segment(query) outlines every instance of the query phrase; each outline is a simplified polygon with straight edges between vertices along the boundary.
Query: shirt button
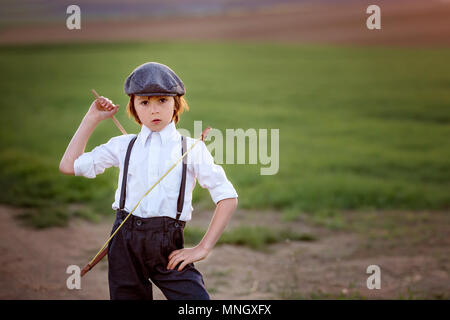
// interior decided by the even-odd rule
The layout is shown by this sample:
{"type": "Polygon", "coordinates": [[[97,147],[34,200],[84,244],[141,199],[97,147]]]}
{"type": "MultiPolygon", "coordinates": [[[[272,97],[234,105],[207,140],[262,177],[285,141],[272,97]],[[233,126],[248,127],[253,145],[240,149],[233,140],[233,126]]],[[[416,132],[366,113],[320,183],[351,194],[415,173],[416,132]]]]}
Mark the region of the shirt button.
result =
{"type": "Polygon", "coordinates": [[[137,220],[136,223],[137,226],[141,226],[142,222],[141,220],[137,220]]]}

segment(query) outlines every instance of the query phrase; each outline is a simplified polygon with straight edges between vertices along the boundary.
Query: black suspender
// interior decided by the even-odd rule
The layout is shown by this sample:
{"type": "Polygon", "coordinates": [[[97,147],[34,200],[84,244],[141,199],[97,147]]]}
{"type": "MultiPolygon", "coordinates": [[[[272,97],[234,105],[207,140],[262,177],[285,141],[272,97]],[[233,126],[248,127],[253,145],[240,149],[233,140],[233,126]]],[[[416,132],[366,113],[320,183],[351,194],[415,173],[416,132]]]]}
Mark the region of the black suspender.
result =
{"type": "MultiPolygon", "coordinates": [[[[127,177],[129,162],[131,151],[136,140],[138,136],[134,136],[129,143],[127,151],[125,158],[123,174],[121,192],[119,204],[120,208],[120,211],[123,211],[125,206],[127,177]]],[[[183,209],[185,192],[186,178],[187,156],[183,158],[182,171],[182,175],[179,195],[177,205],[177,213],[176,220],[179,220],[179,218],[183,209]]],[[[181,136],[182,152],[182,156],[186,151],[186,138],[183,136],[181,136]]]]}
{"type": "MultiPolygon", "coordinates": [[[[186,178],[187,157],[186,155],[183,159],[182,164],[182,176],[179,194],[177,205],[177,213],[176,220],[179,220],[179,218],[183,209],[185,192],[186,178]]],[[[182,148],[182,155],[185,153],[186,149],[186,140],[184,136],[181,136],[182,148]]]]}
{"type": "Polygon", "coordinates": [[[121,191],[120,202],[120,211],[124,210],[126,195],[126,191],[127,177],[129,162],[130,154],[136,139],[137,139],[137,136],[134,136],[129,143],[127,151],[125,158],[123,174],[121,191]]]}

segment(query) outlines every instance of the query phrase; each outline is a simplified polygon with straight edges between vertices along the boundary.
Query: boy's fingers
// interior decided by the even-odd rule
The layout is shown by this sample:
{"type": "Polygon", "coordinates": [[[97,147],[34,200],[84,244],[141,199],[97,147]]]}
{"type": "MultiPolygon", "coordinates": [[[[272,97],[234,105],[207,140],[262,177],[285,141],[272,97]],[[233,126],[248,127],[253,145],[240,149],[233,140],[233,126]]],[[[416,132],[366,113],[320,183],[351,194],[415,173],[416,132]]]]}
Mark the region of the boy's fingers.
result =
{"type": "Polygon", "coordinates": [[[106,107],[110,107],[114,106],[113,101],[105,97],[102,96],[97,99],[97,100],[100,104],[101,106],[106,107]]]}
{"type": "Polygon", "coordinates": [[[169,269],[171,269],[176,266],[180,258],[179,256],[176,256],[172,257],[172,258],[169,264],[169,269]]]}
{"type": "Polygon", "coordinates": [[[106,101],[102,100],[104,101],[99,101],[100,107],[104,110],[110,111],[118,108],[119,106],[120,105],[115,105],[106,101]]]}
{"type": "Polygon", "coordinates": [[[179,250],[175,250],[171,252],[168,257],[169,259],[170,260],[178,251],[179,250]]]}
{"type": "Polygon", "coordinates": [[[168,269],[172,269],[181,261],[182,261],[183,257],[182,259],[180,255],[176,256],[174,256],[170,262],[168,266],[168,269]]]}
{"type": "Polygon", "coordinates": [[[104,106],[101,100],[97,100],[96,103],[96,104],[98,108],[99,109],[103,109],[104,107],[104,106]]]}
{"type": "Polygon", "coordinates": [[[178,269],[178,271],[182,271],[183,269],[187,264],[187,260],[184,260],[180,265],[178,269]]]}
{"type": "Polygon", "coordinates": [[[172,269],[174,269],[179,263],[180,265],[177,270],[180,271],[181,271],[181,268],[182,270],[184,263],[185,265],[185,259],[180,259],[175,263],[174,264],[172,269]]]}

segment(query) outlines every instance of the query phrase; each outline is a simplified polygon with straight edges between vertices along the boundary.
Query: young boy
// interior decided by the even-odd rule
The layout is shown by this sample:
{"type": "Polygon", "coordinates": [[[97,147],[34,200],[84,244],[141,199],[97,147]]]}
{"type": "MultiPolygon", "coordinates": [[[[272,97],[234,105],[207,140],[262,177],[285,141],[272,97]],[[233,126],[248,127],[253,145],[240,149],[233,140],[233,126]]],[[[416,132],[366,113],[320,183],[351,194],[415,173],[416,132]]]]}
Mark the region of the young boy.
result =
{"type": "MultiPolygon", "coordinates": [[[[181,162],[147,195],[109,243],[108,252],[109,269],[108,274],[110,294],[110,299],[153,299],[151,281],[160,288],[167,299],[210,299],[201,274],[194,266],[194,262],[205,259],[221,235],[237,206],[237,194],[221,166],[216,165],[204,142],[200,141],[188,154],[186,162],[181,162]],[[191,202],[196,180],[209,191],[217,207],[206,234],[197,246],[184,249],[184,226],[191,218],[192,209],[191,202]]],[[[184,99],[185,89],[183,82],[170,68],[162,64],[151,62],[137,67],[125,81],[125,93],[131,97],[126,110],[142,128],[138,135],[131,134],[113,137],[106,143],[96,147],[90,152],[84,152],[88,139],[99,122],[113,116],[119,109],[107,98],[101,97],[93,102],[68,146],[60,164],[60,171],[65,174],[94,178],[108,168],[113,166],[121,168],[113,208],[116,212],[116,220],[113,227],[114,231],[147,191],[196,140],[180,136],[175,126],[181,113],[189,107],[184,99]]]]}

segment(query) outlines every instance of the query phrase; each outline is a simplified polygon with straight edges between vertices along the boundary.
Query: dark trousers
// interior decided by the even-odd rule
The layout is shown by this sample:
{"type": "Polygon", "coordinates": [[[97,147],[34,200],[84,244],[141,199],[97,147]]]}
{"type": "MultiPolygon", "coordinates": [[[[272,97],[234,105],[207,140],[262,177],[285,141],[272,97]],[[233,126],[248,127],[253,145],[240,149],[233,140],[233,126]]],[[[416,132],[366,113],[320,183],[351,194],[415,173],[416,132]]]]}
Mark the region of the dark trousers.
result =
{"type": "MultiPolygon", "coordinates": [[[[109,243],[108,252],[109,269],[108,273],[110,296],[111,300],[120,300],[131,299],[135,300],[142,299],[153,300],[152,285],[149,279],[158,286],[168,300],[210,300],[209,295],[205,287],[202,275],[195,267],[193,263],[186,265],[181,272],[176,269],[167,270],[169,254],[173,251],[184,247],[184,230],[185,222],[168,217],[160,217],[142,218],[131,215],[109,243]]],[[[112,233],[119,226],[128,213],[118,210],[112,233]]]]}

